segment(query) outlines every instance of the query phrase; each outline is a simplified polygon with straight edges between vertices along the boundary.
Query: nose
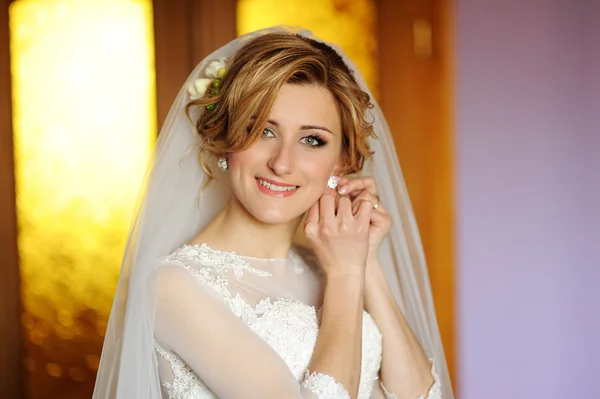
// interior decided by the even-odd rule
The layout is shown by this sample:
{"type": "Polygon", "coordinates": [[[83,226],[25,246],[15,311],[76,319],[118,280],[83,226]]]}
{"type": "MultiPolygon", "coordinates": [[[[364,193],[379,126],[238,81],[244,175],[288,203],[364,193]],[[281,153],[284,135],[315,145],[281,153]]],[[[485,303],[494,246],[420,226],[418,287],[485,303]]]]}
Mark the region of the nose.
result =
{"type": "Polygon", "coordinates": [[[273,152],[268,162],[268,167],[276,174],[280,176],[293,173],[294,167],[294,162],[293,145],[284,142],[280,142],[274,149],[273,147],[273,152]]]}

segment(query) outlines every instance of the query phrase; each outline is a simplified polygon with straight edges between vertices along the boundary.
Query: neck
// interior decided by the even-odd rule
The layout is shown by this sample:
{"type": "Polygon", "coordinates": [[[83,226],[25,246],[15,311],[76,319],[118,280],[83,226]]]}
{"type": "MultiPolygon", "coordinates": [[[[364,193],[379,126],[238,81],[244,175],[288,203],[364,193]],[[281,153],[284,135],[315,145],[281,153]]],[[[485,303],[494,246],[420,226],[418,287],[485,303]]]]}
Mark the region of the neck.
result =
{"type": "Polygon", "coordinates": [[[286,223],[278,224],[270,224],[261,222],[253,216],[233,197],[225,207],[209,224],[201,233],[192,240],[190,244],[198,244],[205,243],[212,248],[227,251],[234,251],[240,255],[262,258],[285,258],[288,254],[296,231],[301,220],[301,217],[286,223]]]}

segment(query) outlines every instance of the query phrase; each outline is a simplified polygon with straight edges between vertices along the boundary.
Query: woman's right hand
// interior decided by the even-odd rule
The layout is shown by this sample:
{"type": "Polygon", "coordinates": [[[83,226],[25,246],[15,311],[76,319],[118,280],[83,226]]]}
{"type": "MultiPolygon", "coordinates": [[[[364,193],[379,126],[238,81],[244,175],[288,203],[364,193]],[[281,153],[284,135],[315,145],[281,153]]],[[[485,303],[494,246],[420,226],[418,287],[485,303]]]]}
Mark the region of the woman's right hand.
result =
{"type": "Polygon", "coordinates": [[[371,214],[374,205],[369,201],[361,201],[357,212],[353,216],[351,200],[346,196],[339,198],[336,211],[336,200],[331,194],[325,194],[309,210],[304,228],[304,232],[311,243],[321,266],[328,278],[334,278],[355,275],[364,277],[364,273],[369,246],[369,231],[371,214]]]}

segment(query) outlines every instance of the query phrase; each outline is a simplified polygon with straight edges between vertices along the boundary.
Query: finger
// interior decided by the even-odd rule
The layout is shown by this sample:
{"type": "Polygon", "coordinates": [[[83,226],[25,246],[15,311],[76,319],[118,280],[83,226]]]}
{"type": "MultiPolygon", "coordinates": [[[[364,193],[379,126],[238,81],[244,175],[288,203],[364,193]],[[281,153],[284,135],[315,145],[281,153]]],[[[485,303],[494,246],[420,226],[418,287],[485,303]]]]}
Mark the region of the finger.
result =
{"type": "Polygon", "coordinates": [[[306,224],[310,223],[317,224],[318,224],[319,220],[319,201],[318,201],[309,209],[305,223],[306,224]]]}
{"type": "Polygon", "coordinates": [[[335,218],[335,201],[334,197],[328,194],[326,194],[320,197],[319,212],[320,222],[332,222],[335,218]]]}
{"type": "Polygon", "coordinates": [[[339,181],[338,186],[338,192],[342,188],[346,188],[341,191],[353,191],[359,189],[372,189],[376,188],[375,180],[372,177],[369,176],[365,177],[358,177],[346,178],[343,180],[339,181]]]}
{"type": "MultiPolygon", "coordinates": [[[[339,206],[339,202],[340,198],[344,196],[337,192],[337,189],[331,189],[330,188],[331,192],[330,194],[334,197],[335,202],[335,206],[336,212],[336,214],[339,206]]],[[[340,179],[342,178],[338,178],[338,182],[340,179]]]]}
{"type": "Polygon", "coordinates": [[[341,197],[341,195],[337,193],[338,192],[334,190],[332,196],[334,197],[336,214],[339,206],[339,201],[341,197]]]}
{"type": "Polygon", "coordinates": [[[385,207],[381,202],[380,198],[378,197],[377,207],[376,209],[380,212],[386,214],[388,213],[386,208],[385,207]]]}
{"type": "Polygon", "coordinates": [[[344,190],[345,194],[342,195],[348,195],[351,199],[355,198],[363,192],[365,191],[370,193],[372,195],[377,195],[377,191],[375,189],[369,188],[357,188],[357,189],[349,191],[344,190]]]}
{"type": "Polygon", "coordinates": [[[361,202],[366,201],[371,202],[369,203],[373,204],[372,202],[366,199],[362,198],[357,198],[359,199],[355,199],[352,203],[352,214],[355,215],[357,214],[359,209],[361,205],[361,202]]]}
{"type": "Polygon", "coordinates": [[[351,200],[347,197],[341,197],[339,201],[337,215],[343,218],[351,218],[353,214],[352,213],[352,204],[351,200]]]}
{"type": "Polygon", "coordinates": [[[386,213],[382,212],[378,209],[374,209],[371,214],[370,220],[370,224],[382,230],[388,231],[391,226],[392,222],[391,218],[386,213]]]}
{"type": "Polygon", "coordinates": [[[377,194],[376,184],[372,177],[365,177],[363,178],[355,178],[349,179],[340,185],[338,185],[338,193],[343,194],[347,194],[352,193],[358,190],[367,190],[373,194],[377,194]]]}
{"type": "Polygon", "coordinates": [[[352,179],[352,177],[344,176],[340,176],[339,178],[338,176],[337,182],[338,188],[345,184],[347,182],[352,179]]]}
{"type": "Polygon", "coordinates": [[[370,201],[373,205],[374,209],[377,209],[385,211],[382,207],[380,201],[379,197],[376,195],[371,194],[368,190],[363,190],[357,196],[353,198],[353,212],[354,214],[358,210],[359,202],[360,201],[366,200],[370,201]]]}
{"type": "Polygon", "coordinates": [[[364,195],[373,195],[369,190],[365,189],[359,189],[354,191],[352,191],[345,195],[349,196],[352,200],[354,200],[360,197],[365,199],[364,195]]]}
{"type": "Polygon", "coordinates": [[[373,206],[371,202],[365,200],[361,200],[360,203],[357,214],[357,219],[361,222],[368,222],[370,219],[371,214],[373,210],[373,206]]]}

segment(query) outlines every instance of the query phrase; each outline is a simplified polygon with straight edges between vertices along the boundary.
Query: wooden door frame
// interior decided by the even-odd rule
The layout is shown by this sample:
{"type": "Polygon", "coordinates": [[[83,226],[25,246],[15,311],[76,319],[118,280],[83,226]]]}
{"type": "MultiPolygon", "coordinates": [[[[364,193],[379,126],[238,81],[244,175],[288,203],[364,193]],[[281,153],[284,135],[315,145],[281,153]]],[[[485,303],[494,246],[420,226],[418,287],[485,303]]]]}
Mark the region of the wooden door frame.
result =
{"type": "Polygon", "coordinates": [[[454,223],[453,120],[453,72],[454,0],[377,0],[377,25],[380,104],[385,114],[392,133],[421,234],[434,298],[438,323],[450,371],[451,377],[455,377],[455,285],[454,223]],[[419,20],[431,28],[431,54],[425,56],[417,54],[415,24],[419,20]]]}
{"type": "Polygon", "coordinates": [[[198,63],[212,52],[232,40],[236,38],[236,0],[153,0],[154,18],[156,73],[157,95],[157,114],[159,130],[163,123],[175,97],[190,73],[198,63]]]}
{"type": "Polygon", "coordinates": [[[22,398],[24,393],[24,388],[22,360],[21,314],[19,264],[18,257],[15,185],[13,147],[11,93],[10,47],[9,28],[9,10],[10,0],[2,0],[0,14],[0,88],[0,103],[4,104],[0,109],[0,268],[0,290],[1,294],[0,309],[0,397],[7,398],[22,398]]]}

